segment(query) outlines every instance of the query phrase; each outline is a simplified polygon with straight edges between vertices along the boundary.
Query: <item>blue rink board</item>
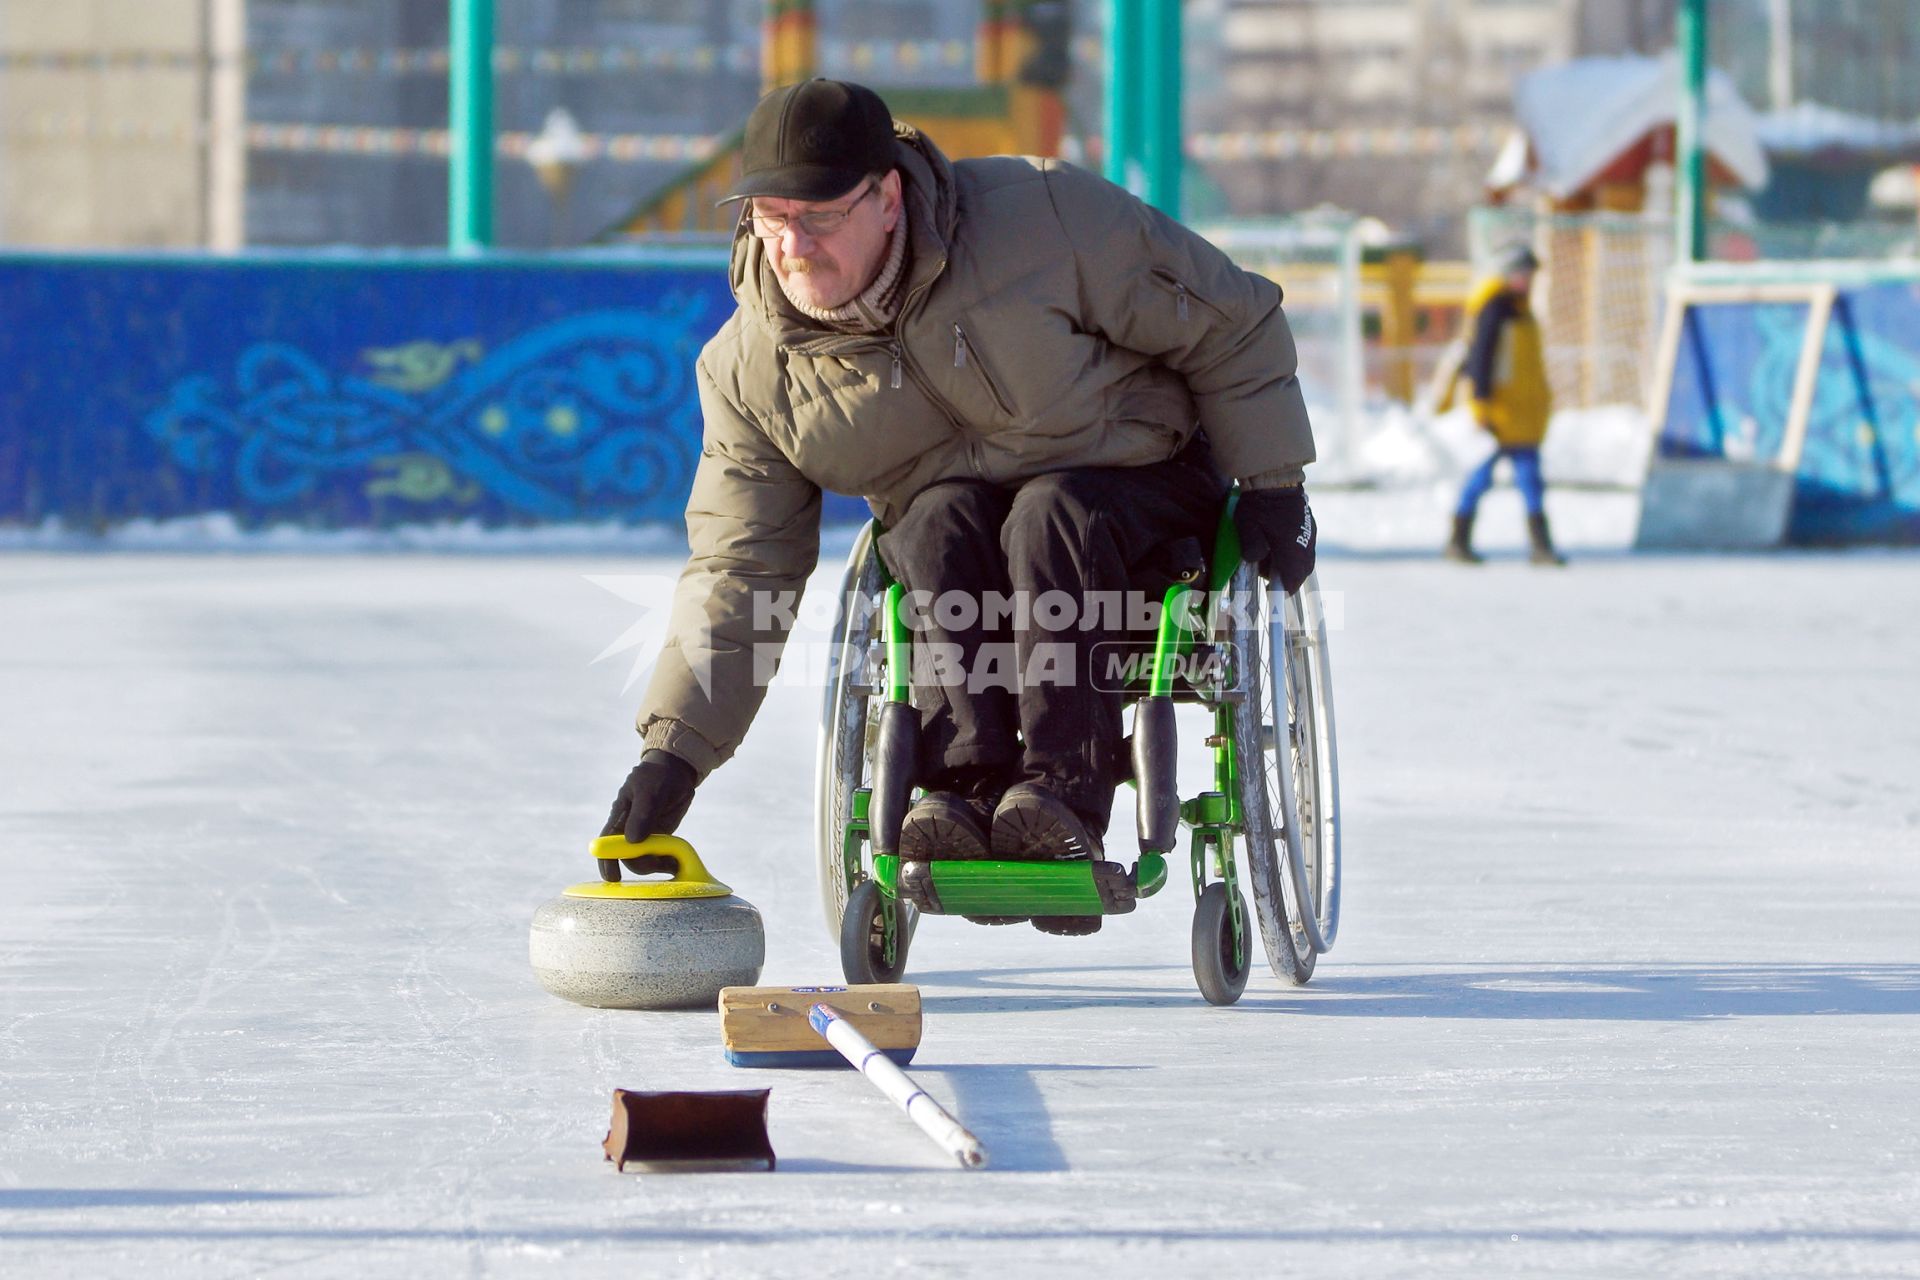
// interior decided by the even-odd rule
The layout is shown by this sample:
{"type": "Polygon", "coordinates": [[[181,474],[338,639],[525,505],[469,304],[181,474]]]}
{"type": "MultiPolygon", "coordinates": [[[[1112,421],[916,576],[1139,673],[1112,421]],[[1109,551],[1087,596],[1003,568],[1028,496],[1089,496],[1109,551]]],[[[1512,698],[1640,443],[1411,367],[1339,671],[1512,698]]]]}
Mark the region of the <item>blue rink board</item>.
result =
{"type": "MultiPolygon", "coordinates": [[[[1788,538],[1793,543],[1920,542],[1920,283],[1893,280],[1840,290],[1822,352],[1804,449],[1795,476],[1795,493],[1788,538]]],[[[1778,458],[1808,311],[1804,302],[1699,305],[1688,311],[1660,446],[1664,457],[1778,458]]]]}
{"type": "MultiPolygon", "coordinates": [[[[0,522],[102,528],[130,520],[230,513],[242,527],[379,528],[454,520],[501,528],[576,522],[680,523],[702,433],[693,373],[696,353],[733,310],[721,255],[712,251],[633,259],[498,258],[479,261],[432,255],[279,255],[235,258],[0,256],[0,522]]],[[[829,498],[830,519],[864,518],[863,502],[829,498]]]]}

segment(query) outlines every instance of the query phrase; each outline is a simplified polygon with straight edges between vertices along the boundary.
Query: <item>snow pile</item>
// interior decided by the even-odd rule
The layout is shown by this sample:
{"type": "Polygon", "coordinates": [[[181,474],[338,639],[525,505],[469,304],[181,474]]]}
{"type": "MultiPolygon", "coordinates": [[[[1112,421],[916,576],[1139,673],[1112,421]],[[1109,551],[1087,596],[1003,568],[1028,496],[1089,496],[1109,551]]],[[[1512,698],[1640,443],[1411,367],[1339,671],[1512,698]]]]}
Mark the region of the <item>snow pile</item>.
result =
{"type": "MultiPolygon", "coordinates": [[[[1393,404],[1364,418],[1355,439],[1324,441],[1324,458],[1309,471],[1310,482],[1320,486],[1407,488],[1455,482],[1485,459],[1494,445],[1490,436],[1476,425],[1465,407],[1436,416],[1393,404]]],[[[1629,488],[1637,489],[1643,480],[1653,435],[1644,413],[1625,405],[1594,409],[1564,410],[1554,415],[1543,449],[1543,463],[1550,484],[1629,488]]]]}

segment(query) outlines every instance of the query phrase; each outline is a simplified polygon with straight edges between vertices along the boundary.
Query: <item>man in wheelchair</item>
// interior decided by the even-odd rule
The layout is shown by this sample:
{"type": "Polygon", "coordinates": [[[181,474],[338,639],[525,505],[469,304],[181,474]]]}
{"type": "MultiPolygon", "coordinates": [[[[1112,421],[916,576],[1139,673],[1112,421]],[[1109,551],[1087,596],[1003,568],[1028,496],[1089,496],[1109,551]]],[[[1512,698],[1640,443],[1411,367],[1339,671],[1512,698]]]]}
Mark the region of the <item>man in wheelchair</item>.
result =
{"type": "Polygon", "coordinates": [[[1116,783],[1126,774],[1120,694],[1092,668],[1098,644],[1115,636],[1091,600],[1136,586],[1172,544],[1211,546],[1230,478],[1241,488],[1234,516],[1244,558],[1292,593],[1312,570],[1317,535],[1301,481],[1314,451],[1279,289],[1119,187],[1057,160],[1007,157],[952,162],[864,86],[815,79],[769,93],[747,121],[730,276],[739,307],[697,360],[705,438],[686,515],[691,554],[674,596],[668,639],[637,717],[646,750],[620,789],[604,831],[634,838],[675,830],[700,780],[732,754],[761,703],[792,619],[792,602],[817,561],[822,489],[865,496],[881,526],[877,550],[892,576],[929,601],[914,648],[947,657],[943,678],[917,672],[913,697],[921,719],[916,781],[924,790],[899,832],[903,858],[1098,858],[1116,783]]]}

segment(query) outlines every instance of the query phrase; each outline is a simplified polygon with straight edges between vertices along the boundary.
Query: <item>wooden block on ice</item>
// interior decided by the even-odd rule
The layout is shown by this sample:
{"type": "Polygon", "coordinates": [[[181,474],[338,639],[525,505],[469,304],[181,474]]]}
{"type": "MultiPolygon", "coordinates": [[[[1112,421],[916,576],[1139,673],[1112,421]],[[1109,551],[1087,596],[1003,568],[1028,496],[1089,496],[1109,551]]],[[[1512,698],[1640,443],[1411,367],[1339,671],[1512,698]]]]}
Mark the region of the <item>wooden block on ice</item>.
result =
{"type": "Polygon", "coordinates": [[[719,999],[724,1046],[729,1060],[736,1065],[755,1066],[841,1065],[844,1061],[808,1023],[808,1009],[813,1003],[829,1003],[881,1050],[899,1063],[909,1059],[919,1043],[922,1027],[920,991],[913,984],[870,984],[840,987],[723,987],[719,999]]]}

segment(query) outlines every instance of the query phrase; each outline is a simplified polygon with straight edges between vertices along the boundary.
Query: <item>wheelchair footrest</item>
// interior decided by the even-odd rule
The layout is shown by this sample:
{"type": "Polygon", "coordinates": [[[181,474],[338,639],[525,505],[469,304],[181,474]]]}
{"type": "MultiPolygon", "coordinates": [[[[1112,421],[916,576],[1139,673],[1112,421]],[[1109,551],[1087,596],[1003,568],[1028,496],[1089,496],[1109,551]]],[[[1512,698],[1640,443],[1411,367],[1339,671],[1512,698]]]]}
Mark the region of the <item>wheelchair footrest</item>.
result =
{"type": "Polygon", "coordinates": [[[1121,864],[1110,862],[1063,861],[957,860],[907,861],[879,854],[875,859],[876,878],[927,913],[975,916],[1093,916],[1131,912],[1140,893],[1132,873],[1121,864]]]}

